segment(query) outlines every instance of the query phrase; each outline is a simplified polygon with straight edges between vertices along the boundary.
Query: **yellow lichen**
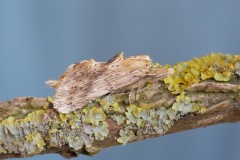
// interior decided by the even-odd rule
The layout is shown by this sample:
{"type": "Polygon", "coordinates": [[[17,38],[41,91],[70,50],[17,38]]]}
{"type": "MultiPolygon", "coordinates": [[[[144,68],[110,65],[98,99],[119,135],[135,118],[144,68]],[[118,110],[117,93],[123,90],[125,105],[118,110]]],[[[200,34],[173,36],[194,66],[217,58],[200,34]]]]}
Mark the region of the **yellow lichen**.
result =
{"type": "Polygon", "coordinates": [[[115,101],[113,104],[113,111],[117,112],[121,112],[122,111],[120,106],[119,106],[118,102],[115,101]]]}
{"type": "Polygon", "coordinates": [[[103,110],[100,108],[93,106],[95,107],[89,108],[91,109],[87,108],[84,108],[83,111],[84,115],[83,118],[83,122],[86,123],[92,124],[95,125],[99,125],[99,122],[104,121],[105,121],[106,117],[106,116],[103,110]]]}
{"type": "Polygon", "coordinates": [[[54,102],[53,98],[49,96],[47,97],[47,101],[53,104],[54,102]]]}
{"type": "Polygon", "coordinates": [[[194,112],[201,110],[201,107],[197,104],[194,103],[193,105],[194,107],[194,112]]]}
{"type": "Polygon", "coordinates": [[[9,116],[9,117],[1,121],[0,125],[13,125],[18,124],[18,122],[14,120],[16,119],[12,116],[9,116]]]}
{"type": "Polygon", "coordinates": [[[232,72],[235,68],[235,66],[237,66],[239,59],[240,61],[240,56],[236,55],[211,54],[200,58],[194,58],[193,60],[186,62],[182,62],[177,64],[173,66],[175,73],[165,78],[164,77],[164,82],[169,85],[168,89],[173,93],[176,94],[180,93],[186,88],[191,85],[191,84],[200,82],[201,80],[205,80],[211,78],[215,79],[217,81],[229,81],[231,78],[232,72]]]}
{"type": "Polygon", "coordinates": [[[53,104],[54,102],[53,98],[49,96],[47,96],[46,101],[43,106],[43,109],[46,110],[49,108],[49,104],[53,104]]]}
{"type": "Polygon", "coordinates": [[[51,129],[50,128],[49,133],[54,133],[58,132],[58,129],[54,128],[55,129],[51,129]]]}
{"type": "Polygon", "coordinates": [[[152,82],[148,82],[146,85],[147,88],[151,88],[153,85],[153,83],[152,82]]]}
{"type": "Polygon", "coordinates": [[[39,122],[40,123],[44,121],[45,115],[44,117],[45,113],[45,110],[44,110],[40,109],[42,110],[37,110],[30,113],[25,117],[23,121],[26,122],[39,122]]]}
{"type": "Polygon", "coordinates": [[[75,118],[73,118],[69,121],[69,125],[70,125],[72,129],[75,128],[80,128],[80,126],[78,125],[76,125],[76,121],[75,118]]]}
{"type": "Polygon", "coordinates": [[[61,121],[62,122],[66,122],[67,120],[67,114],[65,114],[59,113],[59,117],[61,121]]]}
{"type": "Polygon", "coordinates": [[[50,102],[45,102],[43,106],[43,109],[46,110],[48,109],[49,103],[50,102]]]}
{"type": "Polygon", "coordinates": [[[37,147],[39,151],[37,151],[38,153],[42,151],[43,149],[44,151],[44,146],[46,145],[40,133],[38,131],[37,133],[33,133],[26,136],[25,137],[26,141],[29,142],[30,142],[37,146],[37,147]]]}
{"type": "Polygon", "coordinates": [[[7,153],[7,149],[6,151],[1,145],[0,148],[0,154],[2,154],[3,152],[3,154],[7,153]]]}
{"type": "Polygon", "coordinates": [[[100,104],[102,108],[102,109],[108,111],[110,107],[110,103],[106,100],[108,99],[102,99],[100,100],[100,104]]]}
{"type": "Polygon", "coordinates": [[[141,117],[142,113],[147,110],[151,108],[149,107],[151,106],[147,105],[139,107],[138,107],[135,105],[131,105],[127,107],[127,109],[129,112],[133,112],[131,113],[136,117],[141,117]]]}
{"type": "Polygon", "coordinates": [[[202,108],[198,111],[202,114],[205,113],[207,109],[206,107],[200,107],[202,108]]]}
{"type": "Polygon", "coordinates": [[[71,120],[69,121],[73,120],[76,116],[76,114],[72,113],[65,114],[59,113],[59,117],[60,121],[64,123],[65,121],[66,123],[69,118],[71,120]]]}

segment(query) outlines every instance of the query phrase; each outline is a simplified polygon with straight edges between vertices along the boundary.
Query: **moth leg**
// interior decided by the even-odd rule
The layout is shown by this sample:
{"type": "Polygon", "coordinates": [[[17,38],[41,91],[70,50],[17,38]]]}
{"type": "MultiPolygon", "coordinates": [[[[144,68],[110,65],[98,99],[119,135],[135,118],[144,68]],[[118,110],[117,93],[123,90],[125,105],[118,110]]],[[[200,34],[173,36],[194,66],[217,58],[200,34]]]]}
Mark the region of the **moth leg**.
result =
{"type": "Polygon", "coordinates": [[[132,89],[129,94],[128,97],[129,104],[132,105],[132,103],[136,102],[138,100],[138,96],[139,88],[135,88],[137,89],[132,89]]]}
{"type": "Polygon", "coordinates": [[[128,100],[130,105],[132,105],[131,100],[131,96],[133,92],[133,90],[131,90],[128,96],[128,100]]]}
{"type": "Polygon", "coordinates": [[[141,87],[138,87],[136,91],[135,97],[135,101],[136,101],[140,98],[138,98],[139,93],[138,95],[139,89],[141,87]]]}

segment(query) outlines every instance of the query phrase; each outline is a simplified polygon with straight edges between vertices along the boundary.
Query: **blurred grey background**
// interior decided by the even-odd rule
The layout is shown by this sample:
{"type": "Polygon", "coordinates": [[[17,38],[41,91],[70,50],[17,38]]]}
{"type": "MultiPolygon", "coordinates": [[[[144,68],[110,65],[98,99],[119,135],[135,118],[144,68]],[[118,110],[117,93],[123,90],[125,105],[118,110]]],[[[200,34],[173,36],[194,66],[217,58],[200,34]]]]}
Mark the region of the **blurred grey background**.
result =
{"type": "MultiPolygon", "coordinates": [[[[57,78],[72,63],[86,59],[93,58],[98,61],[106,61],[120,51],[124,51],[126,56],[135,55],[144,53],[150,55],[152,59],[163,64],[173,64],[180,61],[185,61],[197,56],[202,56],[212,52],[220,52],[234,54],[240,53],[240,0],[204,0],[200,1],[186,0],[123,0],[119,1],[109,0],[70,0],[66,1],[58,0],[0,0],[0,98],[0,102],[19,96],[31,96],[44,97],[48,95],[53,95],[54,91],[45,85],[44,81],[57,78]]],[[[144,141],[106,149],[93,157],[81,156],[74,159],[89,160],[103,159],[108,160],[119,159],[129,160],[133,159],[144,160],[152,160],[156,159],[167,160],[214,160],[240,160],[240,123],[224,124],[203,129],[198,129],[161,137],[144,141]]],[[[65,159],[58,155],[50,154],[26,158],[36,160],[45,159],[49,160],[58,159],[65,159]]]]}

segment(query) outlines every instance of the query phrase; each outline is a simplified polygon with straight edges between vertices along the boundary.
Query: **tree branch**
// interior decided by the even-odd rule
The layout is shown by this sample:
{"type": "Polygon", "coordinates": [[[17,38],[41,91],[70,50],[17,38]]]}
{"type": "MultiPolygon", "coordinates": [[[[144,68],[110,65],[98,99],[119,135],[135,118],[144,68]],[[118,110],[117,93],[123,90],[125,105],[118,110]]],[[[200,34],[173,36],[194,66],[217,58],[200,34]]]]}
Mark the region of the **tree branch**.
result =
{"type": "Polygon", "coordinates": [[[55,101],[50,97],[45,98],[23,97],[0,103],[0,158],[27,157],[39,154],[54,153],[58,153],[65,157],[73,157],[82,154],[92,155],[107,147],[132,142],[183,131],[223,123],[236,122],[240,122],[240,102],[239,63],[240,59],[239,56],[213,54],[201,58],[192,60],[188,62],[180,63],[173,66],[174,72],[167,72],[170,68],[166,66],[164,67],[154,63],[152,70],[159,75],[165,76],[152,76],[148,74],[132,84],[122,87],[118,90],[97,98],[82,108],[66,114],[60,112],[53,108],[55,101]]]}

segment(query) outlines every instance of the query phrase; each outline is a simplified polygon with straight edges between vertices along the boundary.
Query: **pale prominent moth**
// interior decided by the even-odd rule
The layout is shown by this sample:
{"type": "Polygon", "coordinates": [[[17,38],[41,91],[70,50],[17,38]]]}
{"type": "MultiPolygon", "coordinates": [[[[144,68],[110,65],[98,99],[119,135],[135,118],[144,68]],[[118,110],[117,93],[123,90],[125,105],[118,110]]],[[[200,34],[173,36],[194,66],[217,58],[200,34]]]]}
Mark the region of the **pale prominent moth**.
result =
{"type": "Polygon", "coordinates": [[[156,69],[153,65],[152,60],[147,55],[134,56],[127,58],[123,57],[123,53],[118,53],[115,57],[111,59],[107,62],[96,62],[92,59],[83,61],[69,66],[69,67],[65,72],[59,79],[58,81],[51,80],[46,82],[51,86],[57,90],[54,97],[54,108],[62,113],[68,113],[80,109],[85,106],[92,101],[100,97],[110,93],[120,91],[125,87],[135,83],[144,77],[149,76],[158,77],[162,77],[168,74],[169,70],[165,68],[160,68],[156,69]]]}

